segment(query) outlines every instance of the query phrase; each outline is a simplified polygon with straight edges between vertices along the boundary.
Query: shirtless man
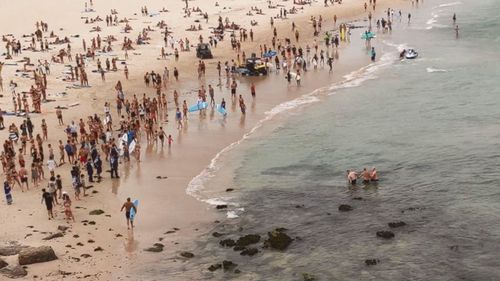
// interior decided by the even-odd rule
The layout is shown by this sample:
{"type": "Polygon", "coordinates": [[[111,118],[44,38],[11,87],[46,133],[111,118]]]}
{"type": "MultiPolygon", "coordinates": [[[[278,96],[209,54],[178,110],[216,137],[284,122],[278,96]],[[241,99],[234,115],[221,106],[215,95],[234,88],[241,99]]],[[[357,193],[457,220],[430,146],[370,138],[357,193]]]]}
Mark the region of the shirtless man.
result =
{"type": "Polygon", "coordinates": [[[362,174],[361,172],[361,176],[363,180],[364,185],[369,183],[371,179],[371,175],[370,174],[367,170],[368,169],[364,168],[362,174]]]}
{"type": "Polygon", "coordinates": [[[355,171],[353,170],[347,170],[346,172],[346,176],[348,181],[351,185],[355,185],[356,183],[357,175],[355,171]]]}
{"type": "Polygon", "coordinates": [[[137,209],[135,205],[132,203],[130,198],[127,198],[127,200],[123,205],[121,208],[120,213],[124,209],[126,210],[125,217],[126,215],[127,225],[127,229],[130,229],[130,225],[133,229],[134,228],[133,221],[130,220],[130,212],[132,207],[137,214],[137,209]]]}
{"type": "Polygon", "coordinates": [[[370,180],[375,182],[379,180],[376,169],[374,168],[376,167],[373,167],[370,175],[370,180]]]}

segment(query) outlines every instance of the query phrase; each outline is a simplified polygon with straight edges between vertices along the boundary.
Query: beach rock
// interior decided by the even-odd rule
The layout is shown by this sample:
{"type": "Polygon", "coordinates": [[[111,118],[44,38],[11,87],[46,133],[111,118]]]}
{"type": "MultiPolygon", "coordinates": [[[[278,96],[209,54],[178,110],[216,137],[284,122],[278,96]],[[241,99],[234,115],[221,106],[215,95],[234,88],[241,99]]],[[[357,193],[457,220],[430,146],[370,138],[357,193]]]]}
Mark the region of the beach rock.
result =
{"type": "Polygon", "coordinates": [[[232,188],[228,188],[227,187],[226,192],[231,192],[235,190],[232,188]]]}
{"type": "Polygon", "coordinates": [[[1,259],[0,260],[0,269],[5,267],[8,266],[8,263],[1,259]]]}
{"type": "Polygon", "coordinates": [[[277,229],[271,232],[268,232],[268,239],[264,242],[265,246],[270,247],[277,250],[284,250],[290,245],[293,240],[292,238],[279,229],[277,229]]]}
{"type": "Polygon", "coordinates": [[[246,247],[240,246],[236,246],[232,249],[235,251],[241,251],[246,249],[246,247]]]}
{"type": "Polygon", "coordinates": [[[231,247],[235,246],[236,243],[235,242],[233,239],[224,239],[219,242],[220,245],[224,247],[231,247]]]}
{"type": "Polygon", "coordinates": [[[42,246],[38,247],[31,247],[23,249],[19,254],[18,259],[20,265],[27,265],[37,263],[52,261],[57,259],[54,250],[49,246],[42,246]]]}
{"type": "Polygon", "coordinates": [[[302,273],[303,281],[314,281],[317,279],[314,276],[308,273],[302,273]]]}
{"type": "Polygon", "coordinates": [[[90,239],[86,242],[91,243],[95,243],[95,241],[91,239],[90,239]]]}
{"type": "Polygon", "coordinates": [[[257,248],[250,248],[243,250],[240,254],[240,255],[245,256],[253,256],[259,252],[257,248]]]}
{"type": "Polygon", "coordinates": [[[256,244],[256,243],[260,242],[261,236],[256,234],[249,234],[239,238],[236,242],[236,246],[240,246],[245,247],[252,244],[256,244]]]}
{"type": "Polygon", "coordinates": [[[95,252],[101,251],[104,251],[103,248],[101,248],[100,246],[94,249],[95,252]]]}
{"type": "Polygon", "coordinates": [[[18,245],[20,244],[13,244],[15,245],[4,246],[0,247],[0,256],[10,256],[19,254],[23,249],[28,248],[28,246],[18,245]]]}
{"type": "Polygon", "coordinates": [[[397,222],[392,222],[388,223],[388,226],[391,228],[395,228],[402,227],[408,225],[405,222],[401,221],[397,222]]]}
{"type": "Polygon", "coordinates": [[[88,258],[93,257],[89,254],[81,254],[80,257],[84,258],[88,258]]]}
{"type": "Polygon", "coordinates": [[[212,236],[217,238],[222,236],[226,234],[222,233],[215,232],[211,234],[213,235],[212,236]]]}
{"type": "Polygon", "coordinates": [[[395,237],[395,234],[393,232],[389,231],[380,231],[376,232],[377,237],[378,237],[386,239],[391,239],[395,237]]]}
{"type": "Polygon", "coordinates": [[[152,252],[159,253],[157,252],[162,252],[164,248],[164,245],[160,243],[155,243],[152,247],[144,249],[144,251],[152,252]]]}
{"type": "Polygon", "coordinates": [[[99,209],[91,211],[90,210],[89,215],[100,215],[105,213],[103,210],[99,209]]]}
{"type": "Polygon", "coordinates": [[[223,266],[220,264],[215,264],[211,265],[208,269],[209,271],[213,272],[221,268],[223,266]]]}
{"type": "Polygon", "coordinates": [[[366,265],[369,266],[377,265],[379,262],[379,260],[377,259],[366,259],[365,262],[366,265]]]}
{"type": "Polygon", "coordinates": [[[231,261],[225,260],[222,262],[222,266],[225,271],[229,271],[232,270],[237,267],[237,264],[236,264],[231,261]]]}
{"type": "Polygon", "coordinates": [[[177,232],[173,230],[171,230],[164,233],[165,234],[171,234],[177,232]]]}
{"type": "Polygon", "coordinates": [[[27,275],[28,274],[26,270],[21,266],[16,266],[14,267],[8,267],[0,269],[0,274],[1,274],[9,278],[10,278],[14,279],[23,277],[27,275]]]}
{"type": "Polygon", "coordinates": [[[179,254],[183,257],[188,258],[193,258],[194,256],[194,254],[190,252],[182,252],[179,254]]]}
{"type": "Polygon", "coordinates": [[[64,233],[60,232],[56,233],[55,233],[44,238],[41,240],[51,240],[57,238],[63,237],[64,235],[64,233]]]}
{"type": "Polygon", "coordinates": [[[220,210],[221,209],[227,209],[228,205],[224,205],[226,204],[222,205],[218,205],[217,204],[216,209],[220,210]]]}
{"type": "Polygon", "coordinates": [[[340,205],[338,209],[339,211],[344,212],[352,211],[353,210],[352,206],[343,204],[344,205],[340,205]]]}
{"type": "Polygon", "coordinates": [[[58,226],[58,230],[64,232],[68,229],[70,228],[68,226],[60,225],[58,226]]]}

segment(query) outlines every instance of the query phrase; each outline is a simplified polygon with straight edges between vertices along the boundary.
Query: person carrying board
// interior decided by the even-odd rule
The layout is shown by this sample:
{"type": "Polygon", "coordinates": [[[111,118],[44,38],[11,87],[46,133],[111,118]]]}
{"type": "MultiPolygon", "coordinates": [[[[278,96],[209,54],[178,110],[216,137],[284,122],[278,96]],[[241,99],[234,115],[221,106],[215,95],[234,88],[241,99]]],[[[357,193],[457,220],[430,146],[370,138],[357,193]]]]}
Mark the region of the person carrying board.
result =
{"type": "Polygon", "coordinates": [[[126,202],[125,202],[121,208],[120,212],[122,212],[124,208],[126,210],[125,217],[126,215],[127,225],[127,229],[130,229],[130,225],[134,229],[133,220],[130,219],[131,210],[133,209],[135,213],[137,213],[137,209],[135,205],[131,202],[131,198],[127,198],[126,202]]]}

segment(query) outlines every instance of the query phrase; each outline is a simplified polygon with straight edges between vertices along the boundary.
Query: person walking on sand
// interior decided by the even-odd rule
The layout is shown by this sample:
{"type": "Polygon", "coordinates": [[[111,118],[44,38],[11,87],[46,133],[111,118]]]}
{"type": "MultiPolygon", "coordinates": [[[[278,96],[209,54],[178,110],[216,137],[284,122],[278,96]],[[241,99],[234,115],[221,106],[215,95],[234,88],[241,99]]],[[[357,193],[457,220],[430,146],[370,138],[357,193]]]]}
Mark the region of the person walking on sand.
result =
{"type": "Polygon", "coordinates": [[[254,83],[252,81],[251,86],[250,88],[252,97],[255,98],[256,94],[256,88],[254,83]]]}
{"type": "Polygon", "coordinates": [[[182,113],[181,113],[179,108],[177,108],[176,111],[176,119],[178,126],[177,124],[177,129],[181,129],[183,127],[182,120],[182,113]]]}
{"type": "Polygon", "coordinates": [[[48,213],[49,220],[53,219],[54,218],[53,207],[53,199],[51,194],[44,189],[42,189],[42,203],[45,203],[48,213]]]}
{"type": "Polygon", "coordinates": [[[127,229],[130,229],[130,227],[134,228],[133,221],[134,220],[130,220],[130,213],[132,208],[134,209],[135,213],[137,213],[137,209],[135,205],[131,202],[131,197],[127,198],[125,203],[122,206],[120,212],[122,212],[124,208],[126,212],[125,213],[127,224],[127,229]]]}
{"type": "Polygon", "coordinates": [[[63,202],[64,210],[67,222],[68,221],[73,220],[74,223],[75,221],[75,219],[71,209],[71,200],[69,196],[66,192],[65,193],[64,191],[62,196],[63,202]]]}
{"type": "Polygon", "coordinates": [[[11,192],[12,189],[8,181],[4,181],[4,190],[7,204],[10,205],[12,204],[13,200],[11,192]]]}
{"type": "Polygon", "coordinates": [[[375,62],[376,58],[376,52],[374,47],[372,47],[371,50],[371,61],[374,62],[375,62]]]}

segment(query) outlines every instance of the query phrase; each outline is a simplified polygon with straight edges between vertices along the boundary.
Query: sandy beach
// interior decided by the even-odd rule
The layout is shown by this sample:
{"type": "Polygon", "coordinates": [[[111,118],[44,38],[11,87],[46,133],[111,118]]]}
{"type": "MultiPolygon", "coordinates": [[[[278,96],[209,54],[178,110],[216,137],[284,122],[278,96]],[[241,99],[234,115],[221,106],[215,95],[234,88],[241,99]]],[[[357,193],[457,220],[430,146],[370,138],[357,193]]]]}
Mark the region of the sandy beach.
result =
{"type": "MultiPolygon", "coordinates": [[[[154,263],[159,255],[169,258],[171,268],[190,261],[180,253],[191,251],[194,240],[210,230],[216,220],[225,219],[227,213],[216,209],[217,202],[205,202],[193,190],[186,192],[190,182],[205,169],[219,152],[241,139],[265,120],[271,120],[270,113],[276,106],[295,99],[322,87],[342,80],[343,76],[370,63],[369,56],[355,55],[363,45],[353,47],[346,41],[339,44],[332,74],[326,65],[305,73],[300,86],[284,80],[285,73],[271,71],[268,76],[252,77],[235,76],[238,86],[237,91],[245,100],[247,111],[243,116],[236,100],[231,101],[229,85],[224,73],[219,78],[216,68],[217,62],[236,60],[237,52],[231,49],[229,31],[212,51],[214,58],[205,61],[207,73],[198,80],[198,60],[194,49],[201,34],[207,43],[211,28],[216,26],[219,15],[254,32],[254,40],[240,43],[245,54],[259,53],[259,46],[266,44],[269,48],[274,33],[268,22],[283,8],[299,10],[285,19],[273,19],[279,39],[290,38],[296,46],[312,45],[314,39],[323,48],[322,38],[325,30],[336,30],[342,22],[365,27],[368,13],[363,8],[364,1],[346,1],[325,7],[322,2],[314,2],[310,5],[294,5],[292,1],[272,1],[276,8],[268,8],[268,1],[218,1],[218,7],[211,1],[188,1],[189,8],[197,7],[208,14],[208,22],[196,11],[189,18],[184,14],[185,1],[168,2],[153,0],[146,3],[149,15],[141,15],[142,4],[132,1],[64,1],[49,0],[9,3],[0,13],[5,22],[0,28],[0,34],[21,40],[23,46],[29,46],[38,21],[48,22],[48,31],[44,35],[51,43],[55,38],[48,38],[51,30],[60,38],[69,37],[72,55],[83,53],[82,39],[90,46],[91,39],[99,34],[102,38],[111,35],[117,39],[111,52],[97,54],[95,60],[88,58],[86,64],[90,87],[78,87],[79,81],[62,81],[69,78],[67,64],[75,65],[75,61],[62,63],[51,62],[51,58],[68,44],[51,44],[48,52],[26,50],[11,59],[6,59],[5,41],[0,47],[0,62],[5,63],[1,72],[3,87],[0,107],[3,112],[14,112],[9,81],[17,82],[16,93],[28,92],[34,83],[33,76],[38,60],[50,62],[50,73],[47,77],[47,101],[41,104],[42,113],[28,114],[34,125],[34,135],[41,133],[41,123],[44,118],[48,125],[48,139],[43,141],[45,157],[43,164],[46,180],[22,193],[17,183],[12,190],[13,202],[10,206],[2,195],[0,242],[5,245],[52,246],[58,260],[28,265],[24,280],[138,280],[131,276],[144,264],[154,263]],[[148,143],[144,132],[140,138],[141,163],[131,155],[130,162],[120,158],[119,179],[110,179],[109,173],[103,172],[102,181],[93,183],[81,200],[74,200],[70,170],[71,165],[67,163],[56,168],[55,174],[61,174],[64,190],[69,193],[76,222],[67,222],[64,218],[64,207],[55,205],[56,218],[48,220],[41,189],[47,187],[49,174],[46,163],[48,156],[47,144],[53,144],[57,162],[59,155],[57,141],[66,142],[65,124],[95,115],[104,118],[104,102],[110,103],[114,137],[118,138],[120,117],[116,110],[116,82],[121,81],[126,99],[131,99],[133,95],[155,97],[156,89],[144,85],[144,73],[154,71],[162,75],[165,65],[169,70],[169,78],[161,92],[166,94],[168,119],[160,118],[155,126],[163,126],[166,135],[173,135],[173,145],[162,148],[152,142],[148,143]],[[222,116],[215,108],[208,108],[203,116],[196,112],[190,113],[182,129],[177,129],[173,91],[178,90],[180,101],[186,100],[189,106],[197,103],[199,87],[210,85],[214,86],[217,105],[223,97],[227,102],[227,117],[222,116]],[[162,59],[163,36],[156,24],[163,19],[173,35],[172,41],[188,38],[192,46],[189,52],[181,52],[177,62],[169,45],[165,49],[170,55],[162,59]],[[127,197],[139,200],[136,228],[128,231],[124,215],[120,208],[127,197]],[[119,45],[125,35],[135,41],[140,31],[149,26],[147,45],[133,44],[134,50],[128,50],[128,60],[119,45]],[[85,20],[99,16],[103,19],[115,8],[118,21],[126,18],[133,30],[124,34],[124,22],[109,27],[104,20],[86,24],[85,20]],[[118,71],[107,71],[103,82],[97,70],[97,58],[104,62],[105,58],[118,58],[118,71]],[[319,36],[313,36],[311,17],[323,17],[323,26],[319,36]],[[143,251],[156,243],[164,244],[161,254],[143,251]],[[56,116],[56,106],[65,107],[62,111],[65,125],[59,125],[56,116]],[[299,44],[293,38],[292,21],[301,34],[299,44]],[[30,57],[29,71],[21,72],[24,57],[30,57]],[[253,5],[262,10],[263,15],[247,15],[253,5]],[[201,31],[185,31],[190,25],[203,26],[201,31]],[[256,84],[256,98],[250,95],[251,82],[256,84]],[[63,235],[49,240],[42,240],[55,232],[63,235]],[[179,82],[173,76],[174,66],[179,70],[179,82]],[[93,210],[104,210],[102,215],[89,215],[93,210]],[[129,80],[124,75],[124,65],[129,68],[129,80]],[[96,26],[101,28],[101,32],[90,32],[96,26]],[[259,24],[252,26],[250,20],[256,20],[259,24]],[[332,22],[335,14],[338,22],[332,22]]],[[[0,133],[2,141],[9,139],[9,126],[14,123],[17,127],[26,118],[3,114],[5,127],[0,133]]],[[[401,6],[405,1],[388,1],[378,1],[374,16],[389,7],[401,6]]],[[[16,255],[1,257],[11,268],[17,265],[16,255]]],[[[105,172],[111,166],[98,145],[105,172]]],[[[179,269],[174,277],[162,280],[186,280],[179,269]]],[[[366,28],[351,29],[352,35],[358,37],[366,28]]],[[[24,157],[29,168],[31,162],[29,152],[24,157]]],[[[17,153],[21,142],[13,145],[17,153]]],[[[1,179],[7,180],[5,169],[1,179]]],[[[161,110],[158,115],[164,116],[166,112],[161,110]]],[[[13,161],[19,166],[16,154],[13,161]]]]}

